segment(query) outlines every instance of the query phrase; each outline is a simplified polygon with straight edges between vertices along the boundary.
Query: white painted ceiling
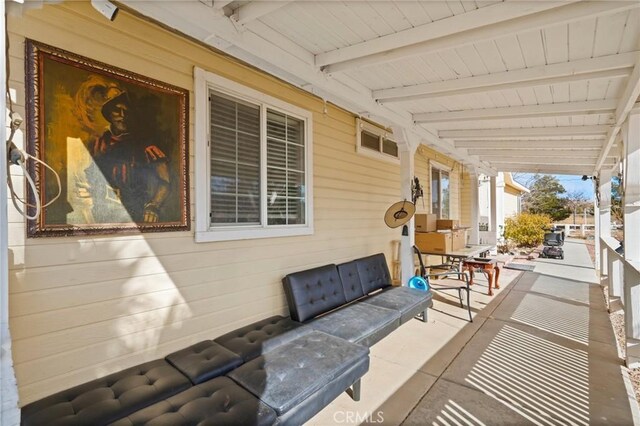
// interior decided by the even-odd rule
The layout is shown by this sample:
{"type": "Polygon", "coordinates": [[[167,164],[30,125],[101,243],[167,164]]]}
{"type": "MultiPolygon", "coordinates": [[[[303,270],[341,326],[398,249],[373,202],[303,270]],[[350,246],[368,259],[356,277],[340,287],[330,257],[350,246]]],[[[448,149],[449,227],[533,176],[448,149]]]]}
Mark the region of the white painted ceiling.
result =
{"type": "Polygon", "coordinates": [[[614,166],[620,156],[619,136],[622,123],[637,100],[640,90],[640,1],[361,1],[357,0],[295,1],[145,1],[125,0],[121,3],[140,13],[243,60],[363,116],[389,126],[405,128],[415,141],[431,146],[478,170],[492,173],[496,171],[590,174],[614,166]]]}

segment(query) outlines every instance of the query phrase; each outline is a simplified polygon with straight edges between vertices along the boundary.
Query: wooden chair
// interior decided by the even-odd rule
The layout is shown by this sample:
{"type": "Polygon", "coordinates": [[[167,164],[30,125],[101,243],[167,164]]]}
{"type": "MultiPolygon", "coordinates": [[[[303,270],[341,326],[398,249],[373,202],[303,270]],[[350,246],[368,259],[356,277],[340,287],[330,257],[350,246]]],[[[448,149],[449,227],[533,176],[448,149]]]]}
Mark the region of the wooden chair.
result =
{"type": "Polygon", "coordinates": [[[414,251],[418,258],[420,266],[419,274],[426,280],[432,290],[437,291],[442,291],[457,290],[461,308],[463,308],[462,290],[466,290],[467,308],[469,315],[469,321],[473,322],[470,304],[470,289],[469,276],[467,272],[454,270],[440,273],[427,273],[427,270],[432,268],[424,265],[423,256],[417,246],[414,246],[414,251]],[[454,277],[461,282],[459,284],[451,283],[435,283],[429,278],[439,278],[454,277]]]}

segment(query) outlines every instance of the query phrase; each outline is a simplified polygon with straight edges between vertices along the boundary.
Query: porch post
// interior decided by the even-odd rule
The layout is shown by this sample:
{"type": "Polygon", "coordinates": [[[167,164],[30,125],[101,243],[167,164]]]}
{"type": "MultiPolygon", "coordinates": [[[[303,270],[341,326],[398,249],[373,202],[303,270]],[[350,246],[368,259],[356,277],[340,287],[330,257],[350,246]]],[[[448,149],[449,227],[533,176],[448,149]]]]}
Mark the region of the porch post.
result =
{"type": "Polygon", "coordinates": [[[640,109],[636,108],[630,112],[623,128],[623,140],[625,148],[625,173],[624,180],[626,181],[624,195],[624,256],[625,260],[624,271],[624,303],[626,336],[627,344],[626,352],[627,356],[626,363],[629,368],[640,367],[640,239],[638,235],[640,228],[640,109]]]}
{"type": "Polygon", "coordinates": [[[600,213],[598,204],[597,200],[594,195],[593,205],[594,211],[594,223],[595,227],[594,232],[595,258],[594,265],[599,277],[602,277],[603,275],[601,268],[601,244],[600,237],[601,239],[600,220],[600,213]]]}
{"type": "Polygon", "coordinates": [[[469,237],[469,244],[479,244],[479,188],[478,175],[475,171],[469,174],[470,178],[470,183],[471,187],[470,190],[471,198],[470,196],[471,227],[469,237]]]}
{"type": "MultiPolygon", "coordinates": [[[[18,406],[18,391],[13,366],[11,345],[12,343],[9,328],[9,307],[8,298],[9,294],[8,275],[8,213],[7,209],[8,203],[7,187],[4,181],[0,184],[0,425],[20,424],[20,412],[18,406]]],[[[6,152],[7,128],[6,117],[7,113],[6,104],[6,98],[3,94],[0,98],[0,108],[3,112],[0,116],[0,130],[2,134],[0,146],[0,176],[4,179],[7,171],[6,152]]],[[[0,37],[0,49],[3,53],[0,63],[0,85],[2,94],[6,93],[6,77],[5,37],[0,37]]],[[[0,4],[0,14],[3,18],[0,24],[0,33],[5,34],[5,4],[3,0],[0,4]]]]}
{"type": "MultiPolygon", "coordinates": [[[[412,185],[415,172],[414,160],[416,151],[419,143],[414,136],[403,129],[394,127],[393,133],[399,148],[400,165],[401,199],[412,200],[412,185]]],[[[415,243],[415,238],[414,234],[415,230],[413,217],[407,224],[408,230],[408,235],[401,236],[400,253],[401,272],[400,277],[401,286],[406,286],[410,278],[415,275],[414,266],[414,258],[413,247],[415,243]]],[[[401,232],[401,227],[397,232],[401,232]]]]}
{"type": "Polygon", "coordinates": [[[497,232],[497,189],[496,184],[497,176],[490,176],[490,187],[489,191],[490,195],[490,205],[489,232],[489,237],[487,242],[486,240],[486,244],[494,244],[498,241],[496,240],[497,232]]]}
{"type": "MultiPolygon", "coordinates": [[[[599,174],[599,185],[600,201],[598,221],[599,227],[598,244],[600,241],[600,237],[606,239],[611,236],[611,170],[601,170],[599,174]]],[[[608,275],[608,265],[607,254],[608,252],[606,244],[599,244],[599,251],[600,264],[595,266],[600,269],[600,275],[608,275]]],[[[613,296],[611,285],[609,288],[609,294],[613,296]]],[[[612,283],[609,278],[609,283],[612,283]]]]}

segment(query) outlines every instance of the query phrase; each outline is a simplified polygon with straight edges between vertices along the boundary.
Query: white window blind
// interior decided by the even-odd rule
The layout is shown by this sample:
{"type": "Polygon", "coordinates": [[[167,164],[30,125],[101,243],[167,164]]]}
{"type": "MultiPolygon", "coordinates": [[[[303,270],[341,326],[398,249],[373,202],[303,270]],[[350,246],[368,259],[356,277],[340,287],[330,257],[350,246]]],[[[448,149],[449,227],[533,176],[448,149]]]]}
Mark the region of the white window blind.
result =
{"type": "Polygon", "coordinates": [[[244,224],[261,224],[260,191],[260,107],[226,97],[221,94],[211,91],[209,96],[210,106],[210,133],[211,207],[211,225],[218,226],[244,224]]]}

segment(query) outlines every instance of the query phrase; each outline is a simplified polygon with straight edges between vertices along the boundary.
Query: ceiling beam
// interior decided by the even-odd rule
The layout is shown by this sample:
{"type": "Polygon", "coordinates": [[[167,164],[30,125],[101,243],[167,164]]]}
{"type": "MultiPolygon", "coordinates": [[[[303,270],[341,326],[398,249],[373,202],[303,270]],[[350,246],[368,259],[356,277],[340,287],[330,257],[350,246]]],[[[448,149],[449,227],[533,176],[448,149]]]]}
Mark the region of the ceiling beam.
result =
{"type": "Polygon", "coordinates": [[[233,2],[233,0],[212,0],[213,2],[213,7],[217,9],[222,9],[229,4],[233,2]]]}
{"type": "Polygon", "coordinates": [[[624,92],[620,99],[615,112],[615,124],[608,133],[606,138],[606,142],[596,164],[594,174],[596,174],[603,165],[606,157],[611,149],[620,130],[629,113],[640,96],[640,59],[638,59],[633,71],[627,82],[624,92]]]}
{"type": "Polygon", "coordinates": [[[589,174],[592,169],[590,166],[582,166],[558,165],[548,164],[550,165],[538,164],[527,165],[505,162],[491,163],[491,165],[499,171],[508,172],[539,173],[551,174],[574,175],[582,175],[589,174]]]}
{"type": "Polygon", "coordinates": [[[595,125],[593,126],[574,126],[552,127],[514,128],[490,129],[440,130],[437,135],[442,138],[453,139],[470,139],[515,138],[546,137],[569,136],[604,136],[610,128],[605,125],[595,125]]]}
{"type": "Polygon", "coordinates": [[[616,99],[606,100],[579,102],[574,102],[507,107],[479,109],[458,111],[453,111],[422,113],[414,114],[413,118],[416,123],[438,123],[464,121],[497,120],[512,119],[521,119],[560,116],[587,115],[609,113],[615,111],[617,104],[617,100],[616,99]]]}
{"type": "MultiPolygon", "coordinates": [[[[509,148],[499,149],[494,149],[479,147],[478,148],[468,149],[468,153],[472,155],[477,155],[482,159],[486,159],[497,156],[510,157],[535,158],[547,158],[551,157],[560,158],[588,158],[593,160],[593,164],[597,160],[599,153],[597,150],[566,149],[551,150],[537,149],[513,149],[509,148]]],[[[530,146],[529,148],[534,148],[530,146]]]]}
{"type": "Polygon", "coordinates": [[[269,14],[285,6],[293,0],[279,0],[277,1],[253,1],[243,5],[236,9],[231,17],[238,25],[245,25],[252,21],[269,14]]]}
{"type": "Polygon", "coordinates": [[[457,141],[453,144],[458,148],[471,149],[512,149],[516,150],[523,149],[538,149],[543,150],[566,149],[578,149],[601,150],[604,142],[603,140],[595,139],[585,139],[581,140],[488,140],[471,140],[457,141]]]}
{"type": "Polygon", "coordinates": [[[533,67],[529,68],[430,83],[383,89],[373,91],[373,97],[377,100],[385,103],[477,93],[498,90],[504,90],[582,80],[626,77],[631,74],[633,66],[640,57],[640,52],[629,52],[620,54],[533,67]]]}
{"type": "Polygon", "coordinates": [[[198,2],[175,2],[120,0],[121,4],[138,13],[163,24],[275,76],[350,111],[374,119],[387,126],[395,125],[408,129],[419,137],[423,143],[449,155],[455,160],[475,166],[483,173],[494,175],[495,171],[476,157],[470,156],[465,151],[455,148],[451,142],[440,139],[431,130],[415,125],[410,114],[405,111],[388,108],[376,102],[371,96],[371,90],[355,81],[343,81],[343,76],[330,77],[319,72],[313,61],[313,56],[309,51],[307,57],[300,47],[282,35],[272,34],[267,38],[254,32],[254,28],[262,25],[260,21],[255,21],[243,31],[238,31],[232,20],[224,16],[220,16],[219,12],[198,2]]]}
{"type": "Polygon", "coordinates": [[[321,67],[392,50],[443,37],[459,32],[466,31],[480,27],[497,23],[558,7],[567,4],[559,1],[552,2],[500,3],[491,5],[401,31],[316,55],[316,65],[321,67]]]}
{"type": "MultiPolygon", "coordinates": [[[[540,164],[551,165],[585,166],[590,167],[594,167],[596,159],[582,158],[577,158],[570,160],[566,158],[553,157],[549,157],[543,160],[536,158],[527,158],[517,157],[501,156],[495,155],[497,156],[480,156],[481,160],[490,162],[491,163],[503,163],[526,164],[531,164],[536,165],[540,164]]],[[[612,157],[609,161],[612,165],[615,161],[612,157]]]]}
{"type": "Polygon", "coordinates": [[[605,2],[578,2],[497,23],[454,33],[440,37],[376,53],[328,64],[323,67],[323,71],[329,74],[372,65],[394,61],[407,57],[432,53],[528,31],[556,25],[564,24],[603,15],[612,14],[640,6],[640,2],[628,1],[609,1],[605,2]]]}

